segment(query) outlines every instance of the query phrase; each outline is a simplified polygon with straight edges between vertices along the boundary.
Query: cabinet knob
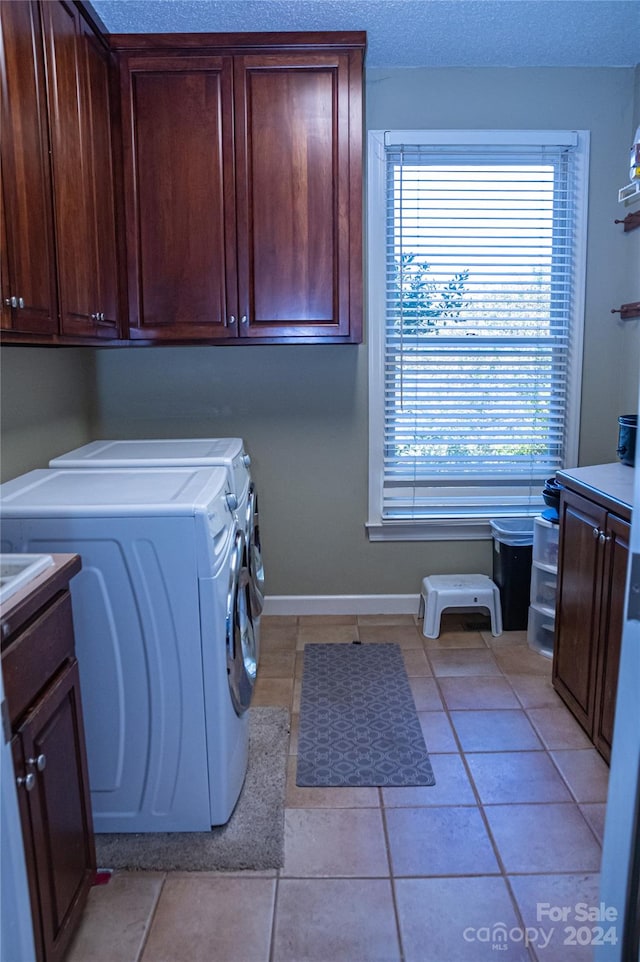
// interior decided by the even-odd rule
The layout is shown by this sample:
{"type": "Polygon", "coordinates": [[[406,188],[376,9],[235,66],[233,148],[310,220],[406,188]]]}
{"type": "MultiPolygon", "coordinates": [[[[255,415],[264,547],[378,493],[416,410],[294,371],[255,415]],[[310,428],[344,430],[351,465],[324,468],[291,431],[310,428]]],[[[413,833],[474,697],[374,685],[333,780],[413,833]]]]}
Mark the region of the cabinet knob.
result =
{"type": "Polygon", "coordinates": [[[13,296],[5,298],[5,306],[11,308],[16,308],[18,305],[18,300],[16,296],[13,296]]]}
{"type": "Polygon", "coordinates": [[[594,539],[599,539],[601,533],[599,529],[600,528],[594,527],[592,530],[592,534],[594,539]]]}
{"type": "Polygon", "coordinates": [[[93,321],[95,321],[99,320],[99,316],[98,313],[91,313],[90,318],[93,321]]]}
{"type": "Polygon", "coordinates": [[[46,766],[46,757],[44,754],[40,754],[36,757],[28,758],[27,763],[29,765],[34,765],[38,771],[43,771],[46,766]]]}
{"type": "Polygon", "coordinates": [[[18,306],[20,309],[24,309],[25,304],[24,299],[23,297],[19,297],[18,300],[18,306]]]}
{"type": "Polygon", "coordinates": [[[229,326],[231,326],[235,325],[236,319],[234,315],[230,315],[228,323],[229,323],[229,326]]]}
{"type": "Polygon", "coordinates": [[[36,782],[36,777],[33,773],[29,773],[24,777],[16,777],[16,783],[18,787],[24,787],[26,791],[30,792],[34,789],[36,782]]]}
{"type": "Polygon", "coordinates": [[[241,324],[243,325],[247,325],[248,321],[248,319],[247,315],[243,315],[241,318],[241,324]]]}
{"type": "Polygon", "coordinates": [[[599,536],[599,544],[603,544],[607,543],[612,540],[610,535],[605,535],[605,533],[600,531],[599,536]]]}

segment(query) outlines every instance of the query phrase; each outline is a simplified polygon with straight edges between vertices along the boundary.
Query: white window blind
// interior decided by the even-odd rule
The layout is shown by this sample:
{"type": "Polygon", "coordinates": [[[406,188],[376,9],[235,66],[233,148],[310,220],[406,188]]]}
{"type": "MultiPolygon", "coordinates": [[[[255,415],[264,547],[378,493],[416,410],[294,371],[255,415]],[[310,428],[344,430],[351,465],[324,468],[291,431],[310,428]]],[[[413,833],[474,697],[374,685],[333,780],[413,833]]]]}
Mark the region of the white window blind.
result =
{"type": "Polygon", "coordinates": [[[381,368],[382,436],[371,448],[380,451],[381,520],[486,519],[493,516],[524,515],[540,511],[543,481],[575,456],[575,417],[578,388],[576,361],[581,340],[582,158],[577,134],[522,143],[520,137],[501,132],[497,142],[445,143],[442,131],[435,143],[393,143],[387,133],[383,147],[384,233],[384,309],[381,368]]]}

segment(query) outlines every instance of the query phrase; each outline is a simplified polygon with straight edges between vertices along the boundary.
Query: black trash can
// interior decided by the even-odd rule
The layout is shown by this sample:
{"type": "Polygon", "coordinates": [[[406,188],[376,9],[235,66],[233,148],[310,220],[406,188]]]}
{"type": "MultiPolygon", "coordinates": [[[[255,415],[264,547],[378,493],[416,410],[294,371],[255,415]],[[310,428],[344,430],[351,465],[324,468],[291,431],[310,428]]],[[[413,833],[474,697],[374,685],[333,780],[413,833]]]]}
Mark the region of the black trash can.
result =
{"type": "Polygon", "coordinates": [[[533,518],[529,519],[500,519],[490,521],[494,540],[493,563],[493,579],[500,591],[503,630],[526,630],[528,623],[528,612],[530,601],[530,591],[533,543],[533,518]]]}

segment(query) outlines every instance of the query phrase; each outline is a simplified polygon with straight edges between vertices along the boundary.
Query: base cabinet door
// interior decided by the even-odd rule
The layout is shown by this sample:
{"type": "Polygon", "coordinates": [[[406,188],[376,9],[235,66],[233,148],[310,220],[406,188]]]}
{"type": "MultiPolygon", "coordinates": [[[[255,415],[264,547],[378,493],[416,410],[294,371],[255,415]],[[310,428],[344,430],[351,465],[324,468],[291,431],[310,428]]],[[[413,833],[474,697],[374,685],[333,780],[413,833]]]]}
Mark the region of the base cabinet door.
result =
{"type": "Polygon", "coordinates": [[[582,726],[591,734],[594,707],[598,625],[601,600],[602,554],[598,538],[606,519],[606,510],[571,492],[564,492],[562,496],[555,643],[553,666],[553,684],[582,726]]]}
{"type": "Polygon", "coordinates": [[[95,875],[95,862],[77,665],[75,660],[56,679],[26,717],[14,737],[14,760],[22,818],[27,865],[31,867],[32,905],[36,946],[39,962],[62,962],[95,875]]]}
{"type": "Polygon", "coordinates": [[[609,761],[611,753],[619,667],[624,618],[625,587],[629,552],[630,526],[627,522],[613,515],[609,515],[605,532],[606,539],[604,556],[603,593],[599,630],[600,635],[595,698],[593,740],[600,753],[609,761]]]}
{"type": "Polygon", "coordinates": [[[572,491],[563,491],[560,512],[560,543],[556,613],[556,630],[553,669],[553,685],[605,759],[610,757],[623,620],[623,612],[630,525],[604,507],[572,491]]]}

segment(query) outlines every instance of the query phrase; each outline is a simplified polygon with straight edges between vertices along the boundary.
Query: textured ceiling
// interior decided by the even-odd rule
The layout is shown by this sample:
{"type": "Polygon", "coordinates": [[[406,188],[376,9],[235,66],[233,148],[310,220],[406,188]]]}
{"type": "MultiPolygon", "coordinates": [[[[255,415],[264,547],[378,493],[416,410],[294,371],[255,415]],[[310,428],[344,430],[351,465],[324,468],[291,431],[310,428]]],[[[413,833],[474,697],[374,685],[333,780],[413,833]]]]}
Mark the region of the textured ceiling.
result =
{"type": "Polygon", "coordinates": [[[327,30],[366,30],[368,35],[367,65],[371,67],[470,66],[635,66],[640,60],[640,0],[92,0],[94,8],[110,32],[217,32],[327,30]]]}

